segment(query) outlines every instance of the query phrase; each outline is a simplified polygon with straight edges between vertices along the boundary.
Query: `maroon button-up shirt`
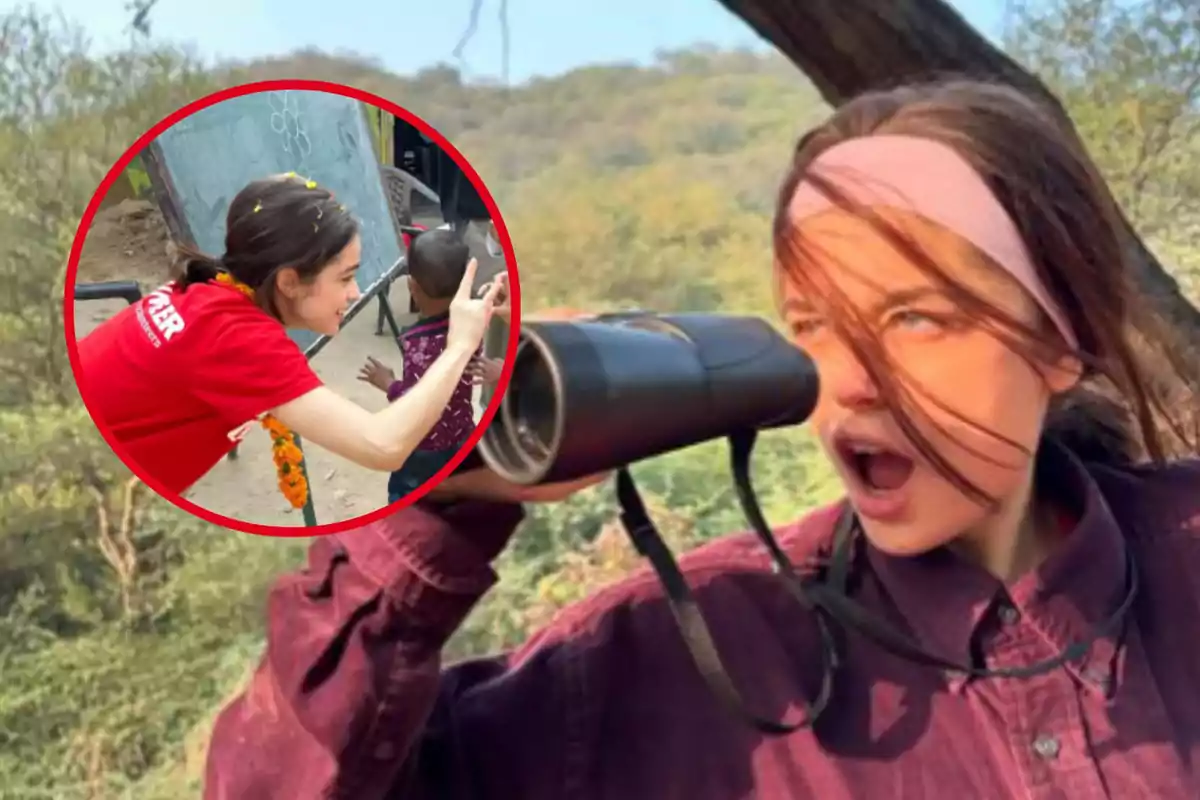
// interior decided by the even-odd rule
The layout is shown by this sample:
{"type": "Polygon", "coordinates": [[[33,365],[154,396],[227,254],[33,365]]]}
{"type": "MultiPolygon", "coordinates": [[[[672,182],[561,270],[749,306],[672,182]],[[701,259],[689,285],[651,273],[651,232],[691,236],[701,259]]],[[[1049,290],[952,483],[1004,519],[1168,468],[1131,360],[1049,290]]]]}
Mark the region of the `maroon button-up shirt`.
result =
{"type": "MultiPolygon", "coordinates": [[[[1127,553],[1134,560],[1142,585],[1124,634],[1098,642],[1084,660],[1034,679],[956,680],[892,655],[849,632],[832,704],[815,728],[776,739],[757,734],[720,708],[694,668],[652,572],[636,575],[569,609],[515,653],[443,667],[440,648],[495,578],[488,565],[520,520],[519,508],[472,502],[440,512],[415,507],[360,530],[316,541],[307,570],[280,579],[270,599],[267,654],[251,685],[217,720],[208,757],[207,800],[334,799],[647,800],[978,798],[1181,800],[1200,797],[1200,461],[1140,470],[1087,469],[1056,451],[1049,470],[1073,499],[1078,524],[1040,569],[1007,587],[942,550],[914,558],[891,558],[869,548],[855,568],[855,599],[912,633],[928,650],[963,661],[973,648],[994,668],[1051,658],[1110,614],[1124,594],[1127,553]]],[[[700,548],[681,560],[735,681],[758,713],[793,718],[819,688],[820,660],[813,620],[785,593],[756,540],[736,535],[700,548]]],[[[823,509],[778,533],[796,564],[829,540],[838,508],[823,509]]]]}

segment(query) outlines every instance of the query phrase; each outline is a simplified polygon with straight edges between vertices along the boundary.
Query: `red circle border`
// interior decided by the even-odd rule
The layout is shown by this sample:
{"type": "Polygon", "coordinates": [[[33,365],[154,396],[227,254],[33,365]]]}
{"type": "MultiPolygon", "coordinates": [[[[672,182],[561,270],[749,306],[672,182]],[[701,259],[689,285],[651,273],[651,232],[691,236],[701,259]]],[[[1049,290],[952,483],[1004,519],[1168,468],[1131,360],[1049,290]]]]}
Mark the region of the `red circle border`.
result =
{"type": "Polygon", "coordinates": [[[388,99],[357,88],[325,81],[298,79],[282,79],[252,82],[220,90],[181,107],[148,130],[120,157],[102,180],[83,214],[69,254],[63,299],[64,333],[70,364],[85,407],[107,444],[136,477],[175,506],[209,523],[256,535],[287,538],[312,537],[345,532],[380,521],[417,502],[451,474],[478,443],[497,412],[509,384],[520,331],[520,287],[515,254],[508,231],[496,202],[478,174],[462,153],[439,132],[422,119],[388,99]],[[511,316],[503,370],[492,397],[480,421],[464,446],[437,474],[414,492],[397,502],[352,519],[310,527],[275,526],[252,523],[216,513],[169,491],[153,477],[142,474],[105,423],[91,413],[86,385],[79,380],[80,368],[75,331],[74,292],[79,262],[85,240],[102,201],[130,163],[147,145],[172,126],[197,112],[227,100],[261,92],[286,90],[319,91],[336,94],[372,105],[414,126],[449,155],[476,189],[492,217],[503,250],[510,286],[511,316]]]}

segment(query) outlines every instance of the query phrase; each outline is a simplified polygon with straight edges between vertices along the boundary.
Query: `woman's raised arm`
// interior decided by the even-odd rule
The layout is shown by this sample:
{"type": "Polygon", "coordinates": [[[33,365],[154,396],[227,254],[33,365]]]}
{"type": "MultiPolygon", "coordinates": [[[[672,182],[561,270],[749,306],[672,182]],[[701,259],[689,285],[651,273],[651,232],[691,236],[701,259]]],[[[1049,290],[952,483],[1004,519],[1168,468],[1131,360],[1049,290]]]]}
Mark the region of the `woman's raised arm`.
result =
{"type": "Polygon", "coordinates": [[[362,466],[382,471],[392,471],[400,468],[441,417],[467,366],[477,351],[492,315],[496,299],[506,284],[502,277],[491,283],[480,298],[473,297],[473,285],[478,265],[473,258],[468,265],[456,296],[450,308],[450,327],[445,351],[430,367],[418,383],[402,397],[381,411],[372,413],[325,387],[319,387],[273,410],[273,415],[304,439],[362,466]]]}

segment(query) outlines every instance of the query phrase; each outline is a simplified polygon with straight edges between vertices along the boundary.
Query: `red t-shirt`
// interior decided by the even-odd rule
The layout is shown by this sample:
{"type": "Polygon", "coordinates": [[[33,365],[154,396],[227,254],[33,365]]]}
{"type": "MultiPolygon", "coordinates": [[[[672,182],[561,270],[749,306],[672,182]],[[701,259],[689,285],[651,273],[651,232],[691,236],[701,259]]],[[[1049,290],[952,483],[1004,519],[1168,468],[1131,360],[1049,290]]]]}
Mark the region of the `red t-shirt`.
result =
{"type": "Polygon", "coordinates": [[[284,327],[237,290],[217,284],[196,284],[181,292],[170,283],[112,317],[79,342],[80,380],[85,385],[87,405],[95,420],[103,420],[144,474],[154,477],[175,493],[185,491],[225,456],[262,415],[322,385],[301,350],[288,336],[284,327]]]}

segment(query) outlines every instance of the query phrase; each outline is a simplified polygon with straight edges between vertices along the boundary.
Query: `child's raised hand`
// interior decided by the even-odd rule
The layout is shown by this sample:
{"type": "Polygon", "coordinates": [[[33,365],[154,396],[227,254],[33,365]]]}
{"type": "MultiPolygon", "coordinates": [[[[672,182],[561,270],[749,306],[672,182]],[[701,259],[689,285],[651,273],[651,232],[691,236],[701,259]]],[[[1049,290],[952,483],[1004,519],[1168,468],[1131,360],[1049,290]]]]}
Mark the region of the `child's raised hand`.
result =
{"type": "Polygon", "coordinates": [[[473,352],[478,349],[483,339],[495,308],[497,298],[504,287],[507,276],[503,272],[477,293],[473,288],[479,263],[473,257],[468,263],[459,289],[450,306],[450,326],[447,338],[447,350],[460,348],[473,352]]]}
{"type": "MultiPolygon", "coordinates": [[[[505,273],[501,288],[496,296],[495,303],[493,307],[493,314],[507,322],[511,322],[511,303],[509,289],[507,282],[507,274],[505,273]]],[[[488,290],[492,287],[492,283],[488,283],[481,290],[488,290]]]]}
{"type": "Polygon", "coordinates": [[[360,370],[358,379],[371,385],[386,393],[391,385],[396,379],[395,372],[372,357],[368,357],[367,361],[360,370]]]}

